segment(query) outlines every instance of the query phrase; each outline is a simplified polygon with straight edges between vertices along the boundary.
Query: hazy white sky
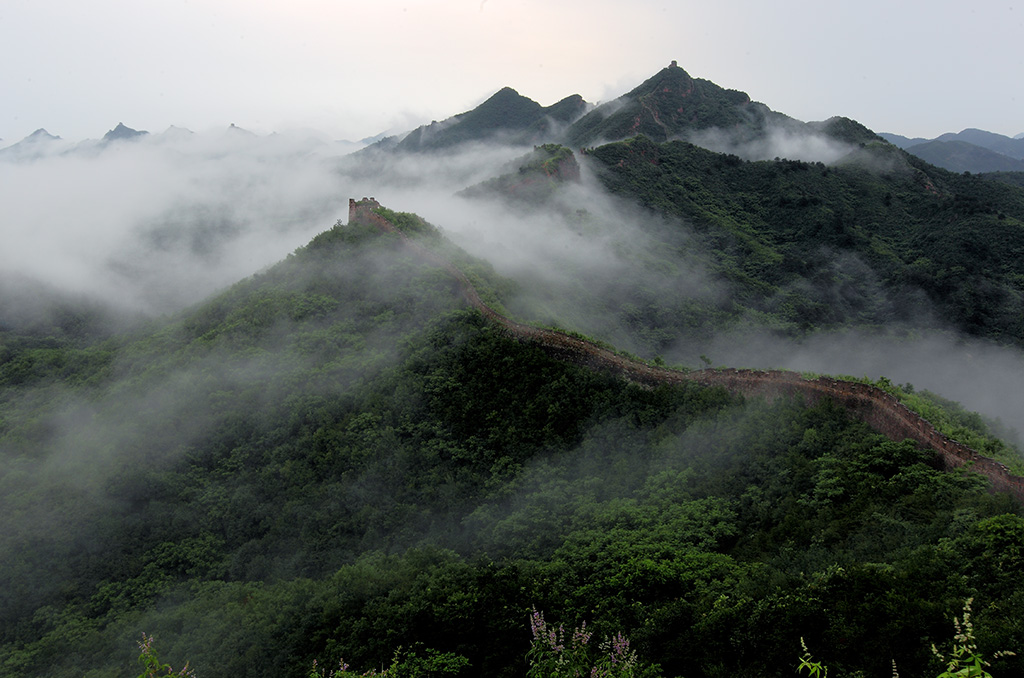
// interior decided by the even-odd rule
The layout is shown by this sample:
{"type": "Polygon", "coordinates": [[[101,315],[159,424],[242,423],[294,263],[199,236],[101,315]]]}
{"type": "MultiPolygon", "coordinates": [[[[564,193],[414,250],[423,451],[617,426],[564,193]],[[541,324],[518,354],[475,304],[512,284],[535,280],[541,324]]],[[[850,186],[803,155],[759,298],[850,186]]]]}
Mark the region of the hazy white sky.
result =
{"type": "Polygon", "coordinates": [[[0,0],[0,145],[9,145],[40,127],[70,140],[97,138],[121,121],[133,128],[159,132],[173,124],[199,131],[234,124],[260,132],[312,126],[337,138],[358,139],[392,128],[405,129],[467,110],[506,85],[546,106],[574,92],[595,103],[616,97],[675,60],[693,76],[745,91],[754,99],[801,120],[820,120],[836,114],[855,118],[874,130],[928,137],[973,126],[1013,136],[1024,131],[1024,5],[1011,0],[861,0],[857,2],[783,0],[379,0],[0,0]]]}

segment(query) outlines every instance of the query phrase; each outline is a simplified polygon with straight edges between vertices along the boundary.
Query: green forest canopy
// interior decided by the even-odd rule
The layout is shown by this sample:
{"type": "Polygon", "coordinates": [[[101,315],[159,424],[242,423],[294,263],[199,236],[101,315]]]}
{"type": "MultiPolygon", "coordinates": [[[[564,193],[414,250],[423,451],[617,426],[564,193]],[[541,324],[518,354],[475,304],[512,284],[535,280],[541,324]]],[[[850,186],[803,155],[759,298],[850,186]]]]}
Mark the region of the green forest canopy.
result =
{"type": "MultiPolygon", "coordinates": [[[[154,330],[86,346],[9,349],[0,368],[3,541],[0,631],[2,675],[121,675],[132,665],[140,632],[152,633],[172,665],[190,662],[200,675],[306,676],[314,657],[323,665],[386,666],[398,646],[466,657],[463,675],[523,676],[532,608],[569,627],[586,620],[599,636],[623,631],[664,675],[791,675],[801,636],[836,673],[889,671],[894,658],[905,676],[935,671],[928,644],[949,638],[949,617],[974,595],[976,631],[983,651],[1024,647],[1019,617],[1024,528],[1019,505],[986,492],[980,476],[940,471],[932,453],[884,439],[827,402],[809,409],[796,402],[745,402],[723,391],[691,385],[647,390],[552,359],[537,348],[511,341],[458,301],[453,282],[370,228],[338,225],[274,267],[154,330]]],[[[998,675],[1021,675],[1019,659],[1003,658],[998,675]]]]}

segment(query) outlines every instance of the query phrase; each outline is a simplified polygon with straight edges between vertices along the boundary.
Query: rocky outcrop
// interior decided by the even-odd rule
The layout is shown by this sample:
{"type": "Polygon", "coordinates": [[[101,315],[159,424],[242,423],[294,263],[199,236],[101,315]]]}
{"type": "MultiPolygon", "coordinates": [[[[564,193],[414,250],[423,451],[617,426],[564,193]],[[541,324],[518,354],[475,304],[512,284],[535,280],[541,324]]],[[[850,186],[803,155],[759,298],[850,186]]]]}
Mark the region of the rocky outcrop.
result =
{"type": "Polygon", "coordinates": [[[511,337],[536,344],[559,359],[592,369],[604,371],[646,386],[683,383],[689,381],[712,387],[721,387],[734,394],[771,399],[783,397],[801,397],[811,405],[828,397],[843,407],[853,416],[894,441],[909,439],[936,452],[947,469],[966,466],[971,470],[985,475],[991,482],[994,490],[1009,493],[1024,503],[1024,479],[1010,473],[1007,467],[940,433],[934,426],[884,390],[873,385],[825,377],[808,379],[797,373],[779,370],[713,369],[682,371],[655,366],[620,355],[584,339],[553,330],[539,328],[514,321],[497,312],[484,303],[469,279],[450,261],[407,237],[374,209],[380,206],[374,199],[350,200],[350,223],[357,222],[372,224],[384,231],[399,235],[406,247],[413,249],[426,260],[444,269],[455,278],[466,301],[511,337]]]}

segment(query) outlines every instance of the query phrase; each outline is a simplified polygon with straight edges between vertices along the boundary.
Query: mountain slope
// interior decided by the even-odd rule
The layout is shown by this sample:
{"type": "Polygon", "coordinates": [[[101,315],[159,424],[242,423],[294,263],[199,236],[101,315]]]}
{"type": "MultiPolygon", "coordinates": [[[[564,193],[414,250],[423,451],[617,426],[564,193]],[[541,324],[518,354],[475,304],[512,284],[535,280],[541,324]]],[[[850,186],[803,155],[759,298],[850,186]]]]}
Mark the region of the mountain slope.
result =
{"type": "Polygon", "coordinates": [[[642,134],[656,141],[663,141],[691,131],[713,127],[730,129],[741,128],[760,129],[770,122],[788,120],[785,116],[774,113],[765,106],[751,101],[745,93],[721,88],[709,81],[693,78],[674,63],[618,99],[600,106],[573,124],[567,132],[566,143],[574,148],[607,141],[613,141],[642,134]]]}
{"type": "Polygon", "coordinates": [[[1006,136],[976,129],[965,129],[958,133],[947,133],[930,140],[921,138],[911,139],[891,134],[881,134],[883,138],[936,166],[955,172],[967,172],[978,173],[989,172],[1022,171],[1024,158],[1024,144],[1021,139],[1012,139],[1006,136]]]}
{"type": "Polygon", "coordinates": [[[939,136],[934,141],[946,142],[951,141],[962,141],[1017,160],[1024,160],[1024,140],[1010,137],[978,129],[969,128],[957,133],[947,133],[939,136]]]}
{"type": "Polygon", "coordinates": [[[436,262],[459,282],[462,295],[473,308],[519,341],[538,345],[554,357],[651,387],[693,382],[706,386],[725,387],[732,395],[770,398],[800,396],[810,403],[828,399],[849,410],[852,416],[863,420],[879,432],[895,440],[911,439],[937,453],[948,469],[967,466],[986,475],[997,490],[1009,492],[1020,501],[1024,501],[1024,477],[1010,476],[1005,466],[979,457],[978,451],[963,444],[970,436],[991,445],[991,449],[1019,473],[1024,466],[1020,457],[999,442],[973,436],[963,426],[957,427],[958,442],[941,434],[919,415],[896,400],[907,400],[909,394],[901,389],[886,390],[860,382],[824,378],[806,379],[794,373],[745,370],[672,370],[618,354],[598,344],[563,332],[524,325],[511,319],[501,311],[495,301],[485,302],[473,282],[444,253],[415,242],[404,231],[421,234],[424,226],[418,219],[382,208],[375,200],[356,202],[350,202],[350,223],[373,225],[385,232],[400,235],[406,246],[420,253],[424,259],[436,262]]]}
{"type": "MultiPolygon", "coordinates": [[[[215,298],[154,335],[92,349],[53,348],[6,355],[0,372],[3,412],[3,562],[3,665],[21,676],[62,663],[45,637],[22,652],[17,642],[30,610],[71,600],[63,616],[49,620],[42,631],[64,633],[78,625],[136,624],[164,595],[201,581],[268,581],[301,576],[324,577],[369,548],[405,548],[472,507],[485,487],[495,490],[535,454],[576,444],[590,419],[604,419],[606,408],[645,408],[651,397],[634,388],[551,361],[535,349],[516,346],[465,315],[448,315],[459,306],[452,281],[396,247],[394,239],[355,225],[328,231],[287,262],[215,298]],[[42,535],[33,529],[40,521],[61,523],[42,535]],[[79,420],[74,430],[58,426],[65,415],[79,420]],[[46,431],[36,430],[35,421],[50,422],[46,431]],[[51,492],[57,497],[34,509],[51,492]]],[[[90,661],[122,657],[132,641],[106,633],[90,650],[90,661]]],[[[261,669],[275,676],[303,670],[305,662],[282,666],[294,649],[261,669]]],[[[197,666],[216,665],[218,657],[192,654],[197,666]]]]}
{"type": "Polygon", "coordinates": [[[0,159],[14,161],[32,160],[62,150],[66,150],[69,146],[58,136],[51,135],[44,129],[40,128],[20,141],[9,146],[0,149],[0,159]]]}
{"type": "Polygon", "coordinates": [[[590,151],[605,187],[662,214],[680,216],[694,226],[716,272],[731,282],[733,301],[772,315],[795,327],[826,326],[851,322],[873,324],[912,319],[916,312],[915,289],[922,290],[944,315],[965,332],[1024,344],[1022,269],[1020,263],[1024,254],[1024,194],[1018,189],[939,170],[884,144],[868,148],[838,167],[792,161],[749,163],[677,141],[660,145],[641,137],[590,151]],[[838,268],[833,252],[852,252],[872,271],[838,268]],[[791,288],[789,284],[810,278],[819,282],[812,288],[791,288]]]}
{"type": "Polygon", "coordinates": [[[505,200],[513,204],[542,204],[554,195],[565,182],[578,182],[580,178],[580,167],[572,151],[566,147],[556,144],[545,144],[534,148],[533,152],[514,161],[516,171],[498,176],[460,191],[458,195],[466,197],[491,197],[505,200]]]}
{"type": "Polygon", "coordinates": [[[879,136],[896,146],[902,149],[906,150],[915,145],[929,141],[929,139],[919,137],[915,138],[910,138],[900,135],[891,133],[881,132],[879,136]]]}
{"type": "Polygon", "coordinates": [[[1024,171],[1024,161],[982,147],[968,142],[957,140],[935,140],[915,145],[909,149],[910,153],[932,164],[954,172],[970,172],[975,173],[1024,171]]]}
{"type": "Polygon", "coordinates": [[[400,152],[412,152],[444,149],[470,141],[492,141],[504,143],[527,144],[550,141],[557,132],[557,126],[570,123],[582,114],[587,105],[579,95],[570,96],[546,108],[506,86],[474,109],[441,122],[416,128],[393,147],[400,152]]]}

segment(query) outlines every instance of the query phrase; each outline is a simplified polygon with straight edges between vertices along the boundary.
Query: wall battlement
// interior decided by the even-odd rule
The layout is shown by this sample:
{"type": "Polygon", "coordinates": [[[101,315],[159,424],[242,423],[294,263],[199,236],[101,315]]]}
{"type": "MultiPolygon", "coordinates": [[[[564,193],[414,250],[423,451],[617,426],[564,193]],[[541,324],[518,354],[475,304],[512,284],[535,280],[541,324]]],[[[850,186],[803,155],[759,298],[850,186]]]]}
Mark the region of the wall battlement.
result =
{"type": "Polygon", "coordinates": [[[873,385],[824,377],[809,380],[794,372],[777,370],[709,369],[684,372],[654,366],[622,356],[577,337],[516,322],[498,313],[483,302],[469,279],[454,264],[438,254],[409,239],[383,216],[373,211],[381,205],[372,198],[359,201],[350,200],[350,223],[361,222],[375,225],[384,231],[399,234],[406,246],[447,271],[459,281],[462,294],[468,303],[498,325],[508,336],[533,343],[560,359],[589,368],[612,373],[648,387],[694,381],[705,386],[720,387],[745,397],[762,397],[770,400],[782,397],[802,397],[811,405],[827,397],[844,407],[852,416],[868,424],[872,429],[896,441],[911,439],[922,447],[934,450],[948,470],[964,466],[988,477],[994,490],[1011,494],[1019,501],[1024,502],[1024,478],[1011,474],[1007,467],[942,434],[930,423],[887,392],[873,385]]]}

